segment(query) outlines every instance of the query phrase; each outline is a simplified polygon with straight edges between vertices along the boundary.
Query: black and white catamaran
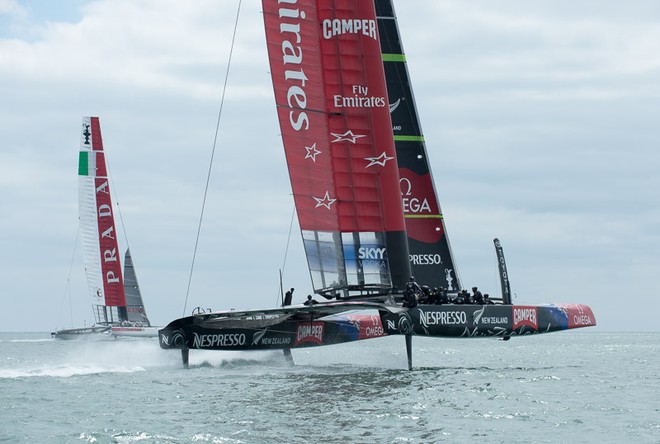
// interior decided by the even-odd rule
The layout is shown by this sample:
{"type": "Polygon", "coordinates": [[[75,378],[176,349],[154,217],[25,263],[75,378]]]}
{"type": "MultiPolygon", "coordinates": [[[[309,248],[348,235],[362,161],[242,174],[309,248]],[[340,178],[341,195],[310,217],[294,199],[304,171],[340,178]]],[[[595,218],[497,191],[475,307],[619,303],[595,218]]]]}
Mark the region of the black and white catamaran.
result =
{"type": "Polygon", "coordinates": [[[254,350],[283,349],[288,357],[294,348],[335,344],[392,335],[405,336],[409,364],[412,368],[412,337],[416,335],[435,337],[498,337],[502,339],[596,325],[595,317],[587,305],[513,305],[500,243],[496,240],[503,290],[501,298],[487,298],[475,288],[472,296],[464,291],[457,273],[431,173],[391,0],[344,0],[340,9],[333,0],[262,0],[269,57],[278,115],[297,213],[315,294],[323,303],[311,299],[305,304],[291,305],[288,299],[281,308],[203,313],[177,319],[159,331],[160,346],[165,349],[180,349],[186,365],[190,349],[219,350],[254,350]]]}

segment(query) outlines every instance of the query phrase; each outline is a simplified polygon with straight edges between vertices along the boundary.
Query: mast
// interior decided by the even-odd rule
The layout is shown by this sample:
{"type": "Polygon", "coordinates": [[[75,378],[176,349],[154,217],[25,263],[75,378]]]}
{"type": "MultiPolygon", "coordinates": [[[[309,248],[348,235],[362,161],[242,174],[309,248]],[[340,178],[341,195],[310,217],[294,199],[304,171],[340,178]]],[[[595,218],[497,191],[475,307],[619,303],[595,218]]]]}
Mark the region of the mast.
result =
{"type": "Polygon", "coordinates": [[[451,250],[428,159],[427,151],[416,108],[405,57],[394,10],[391,0],[375,0],[383,62],[386,75],[392,125],[402,193],[411,270],[413,275],[419,283],[456,292],[462,288],[451,250]]]}
{"type": "Polygon", "coordinates": [[[101,324],[116,323],[127,319],[126,302],[111,197],[99,121],[98,117],[83,117],[79,158],[79,218],[86,274],[96,322],[101,324]]]}
{"type": "Polygon", "coordinates": [[[374,4],[363,0],[344,0],[337,9],[333,0],[263,0],[264,19],[271,71],[279,119],[293,193],[314,290],[323,296],[341,298],[388,293],[395,287],[402,290],[410,275],[408,254],[396,156],[394,147],[374,4]]]}

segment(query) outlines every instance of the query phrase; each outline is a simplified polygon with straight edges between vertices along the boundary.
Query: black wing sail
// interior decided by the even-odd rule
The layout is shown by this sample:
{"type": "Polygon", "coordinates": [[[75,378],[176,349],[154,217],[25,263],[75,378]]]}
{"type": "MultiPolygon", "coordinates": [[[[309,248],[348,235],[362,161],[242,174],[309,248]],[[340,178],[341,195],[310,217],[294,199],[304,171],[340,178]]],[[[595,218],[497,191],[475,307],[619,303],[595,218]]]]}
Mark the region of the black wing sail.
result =
{"type": "Polygon", "coordinates": [[[461,286],[447,235],[428,160],[426,148],[417,113],[405,57],[391,0],[375,0],[379,33],[387,84],[391,115],[404,209],[412,274],[419,283],[452,291],[461,290],[461,286]]]}

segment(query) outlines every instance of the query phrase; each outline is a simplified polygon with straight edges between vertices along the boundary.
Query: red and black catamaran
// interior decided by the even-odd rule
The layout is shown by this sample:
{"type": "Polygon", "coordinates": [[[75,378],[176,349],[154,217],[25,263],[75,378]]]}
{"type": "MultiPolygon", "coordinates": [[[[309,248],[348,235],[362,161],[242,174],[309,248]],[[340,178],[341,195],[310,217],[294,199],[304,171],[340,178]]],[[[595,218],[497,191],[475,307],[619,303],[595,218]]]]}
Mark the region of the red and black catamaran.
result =
{"type": "Polygon", "coordinates": [[[586,305],[512,305],[500,243],[496,240],[503,285],[502,297],[493,304],[477,303],[459,304],[458,293],[462,288],[456,269],[431,173],[391,0],[262,0],[271,73],[289,173],[314,291],[328,302],[305,305],[287,305],[271,309],[202,313],[174,320],[159,332],[160,346],[166,349],[180,349],[187,365],[189,349],[224,350],[284,349],[288,357],[292,348],[335,344],[390,335],[405,335],[408,354],[408,367],[412,367],[412,336],[457,337],[512,337],[596,325],[592,310],[586,305]]]}

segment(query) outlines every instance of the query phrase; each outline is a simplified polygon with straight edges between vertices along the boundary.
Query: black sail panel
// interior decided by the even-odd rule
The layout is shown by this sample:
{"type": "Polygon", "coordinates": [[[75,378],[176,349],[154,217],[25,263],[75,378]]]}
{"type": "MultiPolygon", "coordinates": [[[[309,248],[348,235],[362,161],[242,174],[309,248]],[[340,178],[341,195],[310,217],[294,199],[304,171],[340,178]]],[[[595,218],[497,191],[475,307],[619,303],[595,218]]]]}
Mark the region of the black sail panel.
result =
{"type": "Polygon", "coordinates": [[[397,160],[398,164],[412,274],[420,284],[456,291],[462,288],[455,265],[429,164],[425,142],[420,125],[403,49],[391,0],[375,0],[381,46],[387,85],[397,160]]]}
{"type": "Polygon", "coordinates": [[[131,255],[130,250],[127,250],[125,254],[124,271],[124,287],[126,298],[127,321],[132,322],[138,322],[145,326],[151,326],[145,310],[141,293],[131,255]]]}

